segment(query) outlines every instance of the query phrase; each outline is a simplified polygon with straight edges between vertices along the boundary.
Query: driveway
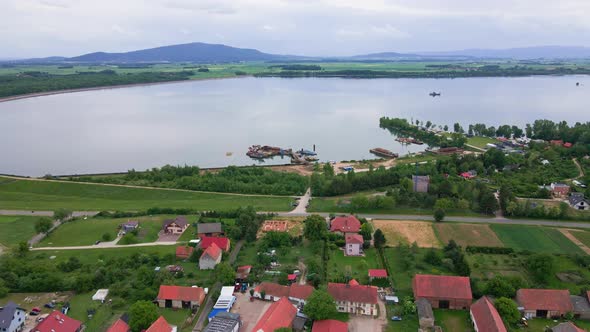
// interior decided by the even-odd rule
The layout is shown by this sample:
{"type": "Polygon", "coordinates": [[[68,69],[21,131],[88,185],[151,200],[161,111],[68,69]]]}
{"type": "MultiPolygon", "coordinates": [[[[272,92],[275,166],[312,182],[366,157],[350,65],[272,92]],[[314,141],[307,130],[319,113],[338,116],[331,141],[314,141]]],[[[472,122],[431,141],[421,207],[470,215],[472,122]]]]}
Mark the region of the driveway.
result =
{"type": "Polygon", "coordinates": [[[379,332],[383,331],[387,323],[387,314],[386,310],[385,305],[381,300],[378,300],[379,312],[379,317],[373,318],[368,316],[360,315],[350,315],[349,324],[349,332],[379,332]]]}
{"type": "Polygon", "coordinates": [[[158,238],[156,242],[177,242],[177,241],[181,236],[183,234],[168,234],[163,232],[165,231],[160,231],[158,234],[158,238]]]}
{"type": "Polygon", "coordinates": [[[308,205],[311,198],[311,190],[312,189],[308,188],[303,196],[299,197],[299,201],[297,206],[291,211],[287,214],[303,214],[307,213],[307,205],[308,205]]]}
{"type": "Polygon", "coordinates": [[[236,313],[240,314],[243,324],[239,332],[249,332],[255,326],[259,319],[268,308],[271,304],[271,302],[256,300],[250,303],[250,296],[248,292],[244,293],[245,294],[237,293],[233,294],[238,298],[235,303],[231,310],[232,313],[236,313]]]}

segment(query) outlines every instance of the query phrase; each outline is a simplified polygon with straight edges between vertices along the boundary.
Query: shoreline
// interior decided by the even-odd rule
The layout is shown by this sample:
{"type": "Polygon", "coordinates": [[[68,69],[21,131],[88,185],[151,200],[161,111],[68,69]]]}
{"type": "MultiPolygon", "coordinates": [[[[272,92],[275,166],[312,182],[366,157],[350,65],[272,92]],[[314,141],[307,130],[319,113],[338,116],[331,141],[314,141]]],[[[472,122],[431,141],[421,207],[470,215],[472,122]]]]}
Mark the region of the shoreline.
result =
{"type": "Polygon", "coordinates": [[[227,79],[232,79],[244,77],[251,77],[251,75],[244,75],[242,76],[223,77],[211,78],[194,79],[182,80],[178,80],[161,82],[143,83],[127,84],[107,86],[87,87],[89,88],[70,89],[42,92],[26,94],[22,95],[12,96],[0,98],[0,103],[32,98],[63,94],[92,91],[116,89],[122,88],[139,87],[159,85],[168,84],[173,84],[190,82],[203,81],[227,79]]]}

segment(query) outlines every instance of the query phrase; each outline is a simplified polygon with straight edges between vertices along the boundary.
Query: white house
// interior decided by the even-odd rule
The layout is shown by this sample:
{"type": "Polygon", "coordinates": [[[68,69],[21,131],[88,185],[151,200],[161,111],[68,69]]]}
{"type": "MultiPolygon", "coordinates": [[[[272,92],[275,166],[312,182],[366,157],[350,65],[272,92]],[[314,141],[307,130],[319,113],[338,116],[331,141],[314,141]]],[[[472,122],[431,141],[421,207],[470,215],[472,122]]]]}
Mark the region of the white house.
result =
{"type": "Polygon", "coordinates": [[[222,250],[214,242],[203,252],[199,260],[199,268],[203,270],[204,269],[214,269],[216,265],[220,263],[222,258],[222,250]]]}
{"type": "Polygon", "coordinates": [[[579,210],[589,210],[590,208],[589,201],[584,198],[584,194],[582,193],[572,193],[569,198],[568,201],[571,207],[572,206],[574,209],[579,210]]]}
{"type": "Polygon", "coordinates": [[[8,302],[0,311],[0,331],[5,332],[14,332],[21,331],[24,327],[26,312],[25,310],[19,307],[13,302],[8,302]]]}
{"type": "Polygon", "coordinates": [[[362,255],[363,251],[362,250],[363,243],[364,241],[362,236],[358,234],[347,234],[345,240],[345,252],[347,256],[358,256],[362,255]]]}

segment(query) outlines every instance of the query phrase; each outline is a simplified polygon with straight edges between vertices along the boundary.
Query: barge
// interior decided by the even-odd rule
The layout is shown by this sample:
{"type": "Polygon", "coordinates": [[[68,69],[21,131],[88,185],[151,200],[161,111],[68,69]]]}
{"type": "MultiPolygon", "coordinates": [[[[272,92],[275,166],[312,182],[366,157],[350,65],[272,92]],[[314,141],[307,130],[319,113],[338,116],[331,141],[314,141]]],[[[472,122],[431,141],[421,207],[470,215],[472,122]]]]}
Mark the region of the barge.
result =
{"type": "Polygon", "coordinates": [[[378,156],[392,159],[400,157],[399,156],[399,155],[393,152],[383,148],[374,148],[369,150],[369,152],[373,154],[378,156]]]}

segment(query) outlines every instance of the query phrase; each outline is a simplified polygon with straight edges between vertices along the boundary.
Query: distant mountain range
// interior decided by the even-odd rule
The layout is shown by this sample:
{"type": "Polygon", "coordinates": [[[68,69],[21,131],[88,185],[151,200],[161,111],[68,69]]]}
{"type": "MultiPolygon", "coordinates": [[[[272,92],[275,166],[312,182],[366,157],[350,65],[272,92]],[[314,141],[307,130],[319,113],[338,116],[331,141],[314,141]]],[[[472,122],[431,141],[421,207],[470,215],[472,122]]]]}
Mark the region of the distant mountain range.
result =
{"type": "Polygon", "coordinates": [[[469,49],[456,51],[434,52],[420,52],[406,53],[386,52],[352,56],[316,57],[309,57],[271,54],[252,49],[238,48],[220,44],[196,43],[165,46],[128,52],[116,53],[96,52],[69,58],[55,57],[19,60],[26,63],[53,62],[110,63],[134,63],[185,62],[207,63],[216,62],[261,61],[299,61],[308,60],[312,61],[331,60],[356,61],[389,61],[412,60],[444,60],[493,59],[569,59],[590,58],[590,48],[586,47],[566,46],[548,46],[502,49],[469,49]]]}

